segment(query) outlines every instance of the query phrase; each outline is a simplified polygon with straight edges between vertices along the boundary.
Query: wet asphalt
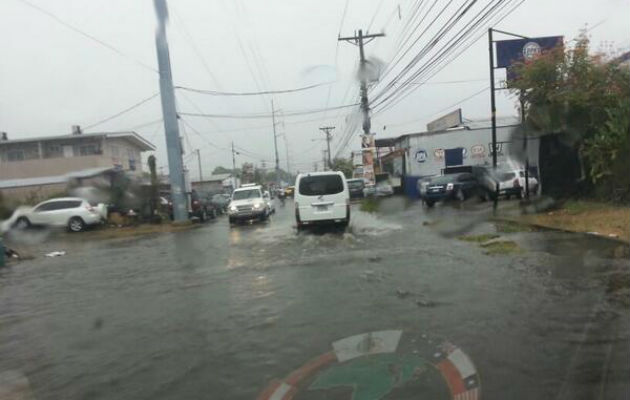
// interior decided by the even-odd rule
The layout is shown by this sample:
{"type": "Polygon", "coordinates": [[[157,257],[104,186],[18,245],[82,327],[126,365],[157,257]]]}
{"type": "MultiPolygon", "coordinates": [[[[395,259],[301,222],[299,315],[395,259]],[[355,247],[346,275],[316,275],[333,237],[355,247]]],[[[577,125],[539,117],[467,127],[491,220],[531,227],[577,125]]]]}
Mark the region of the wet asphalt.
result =
{"type": "Polygon", "coordinates": [[[273,378],[282,378],[310,359],[329,350],[333,341],[365,332],[394,329],[439,335],[465,350],[478,370],[484,399],[628,399],[630,321],[628,279],[630,261],[619,257],[619,244],[587,235],[531,231],[499,232],[501,239],[516,242],[519,251],[489,256],[479,244],[457,239],[462,235],[497,232],[489,204],[425,209],[420,203],[397,197],[380,201],[375,212],[363,212],[354,204],[350,228],[345,232],[295,232],[292,201],[277,205],[277,213],[267,222],[230,227],[225,216],[190,231],[129,239],[85,240],[79,235],[33,233],[13,240],[13,245],[35,257],[0,270],[0,371],[16,371],[25,376],[36,399],[253,399],[273,378]],[[52,250],[66,250],[66,256],[51,258],[42,256],[52,250]]]}

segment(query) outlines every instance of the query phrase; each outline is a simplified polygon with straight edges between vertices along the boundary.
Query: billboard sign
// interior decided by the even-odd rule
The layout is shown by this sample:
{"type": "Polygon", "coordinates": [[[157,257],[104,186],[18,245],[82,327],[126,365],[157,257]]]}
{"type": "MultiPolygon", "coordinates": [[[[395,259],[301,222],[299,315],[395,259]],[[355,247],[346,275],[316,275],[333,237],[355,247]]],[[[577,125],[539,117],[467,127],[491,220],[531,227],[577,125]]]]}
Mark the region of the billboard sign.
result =
{"type": "Polygon", "coordinates": [[[431,132],[438,131],[442,131],[451,128],[457,127],[462,125],[462,112],[461,107],[427,124],[427,131],[431,132]]]}
{"type": "Polygon", "coordinates": [[[564,36],[551,36],[545,37],[522,39],[501,40],[496,42],[497,68],[507,68],[508,80],[513,80],[517,76],[510,70],[515,64],[530,61],[534,59],[539,55],[556,47],[563,45],[564,36]]]}
{"type": "Polygon", "coordinates": [[[374,134],[369,134],[365,135],[361,135],[362,158],[363,172],[363,176],[366,183],[371,184],[375,184],[374,167],[374,163],[375,141],[374,134]]]}

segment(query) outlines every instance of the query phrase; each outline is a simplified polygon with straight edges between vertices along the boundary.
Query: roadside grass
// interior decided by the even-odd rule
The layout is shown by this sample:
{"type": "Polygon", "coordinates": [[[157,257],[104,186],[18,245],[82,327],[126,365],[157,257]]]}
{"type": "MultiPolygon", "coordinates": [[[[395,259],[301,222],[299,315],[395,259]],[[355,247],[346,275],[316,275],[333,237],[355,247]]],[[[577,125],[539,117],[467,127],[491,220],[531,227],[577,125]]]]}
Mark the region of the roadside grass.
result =
{"type": "Polygon", "coordinates": [[[503,255],[515,253],[519,253],[523,251],[521,247],[517,243],[513,241],[492,241],[485,243],[480,244],[481,247],[485,249],[484,254],[489,255],[503,255]]]}
{"type": "Polygon", "coordinates": [[[621,239],[626,242],[630,242],[630,207],[625,207],[607,203],[600,203],[592,201],[576,200],[569,200],[562,205],[559,209],[542,213],[518,217],[517,220],[526,223],[538,225],[538,226],[575,232],[590,232],[621,239]]]}
{"type": "Polygon", "coordinates": [[[527,223],[521,223],[514,221],[510,221],[503,220],[495,222],[495,227],[497,232],[504,233],[532,232],[537,230],[536,228],[526,224],[527,223]]]}
{"type": "Polygon", "coordinates": [[[467,235],[459,236],[458,239],[464,241],[478,243],[483,243],[493,239],[499,238],[500,236],[496,234],[480,234],[478,235],[467,235]]]}
{"type": "Polygon", "coordinates": [[[91,239],[111,239],[141,236],[155,234],[179,232],[194,229],[203,226],[203,224],[195,224],[188,222],[186,223],[151,224],[140,224],[136,226],[119,227],[107,227],[90,231],[84,232],[81,235],[91,239]]]}

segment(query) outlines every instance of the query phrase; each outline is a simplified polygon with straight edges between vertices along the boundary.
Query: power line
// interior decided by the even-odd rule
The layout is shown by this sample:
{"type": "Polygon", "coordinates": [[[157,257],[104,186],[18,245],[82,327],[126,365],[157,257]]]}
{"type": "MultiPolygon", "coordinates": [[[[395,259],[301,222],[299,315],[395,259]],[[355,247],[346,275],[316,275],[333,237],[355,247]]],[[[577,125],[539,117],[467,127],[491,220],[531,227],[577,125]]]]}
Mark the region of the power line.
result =
{"type": "Polygon", "coordinates": [[[22,3],[36,10],[54,20],[69,29],[95,42],[115,53],[132,61],[144,68],[157,73],[159,72],[153,67],[140,61],[109,44],[82,30],[61,19],[56,15],[26,0],[17,0],[22,3]]]}
{"type": "MultiPolygon", "coordinates": [[[[266,119],[271,118],[272,114],[268,113],[260,114],[215,114],[197,113],[193,113],[181,112],[180,115],[194,117],[217,118],[246,119],[266,119]]],[[[324,112],[331,110],[335,110],[347,108],[352,107],[359,105],[359,103],[354,103],[356,104],[351,104],[333,107],[331,107],[324,109],[317,109],[297,111],[285,112],[283,116],[288,117],[306,115],[324,112]]]]}
{"type": "Polygon", "coordinates": [[[206,60],[203,56],[196,44],[193,38],[187,29],[183,20],[179,15],[174,7],[170,6],[173,13],[178,21],[178,25],[180,29],[186,38],[189,44],[201,62],[201,63],[208,74],[211,80],[216,87],[220,88],[221,86],[208,64],[206,60]]]}
{"type": "Polygon", "coordinates": [[[95,127],[116,118],[127,113],[151,100],[161,94],[158,92],[125,109],[111,116],[92,124],[88,125],[83,128],[86,130],[95,127]]]}
{"type": "Polygon", "coordinates": [[[410,124],[416,122],[421,121],[438,114],[442,113],[451,109],[487,91],[491,87],[487,86],[482,89],[463,99],[440,110],[428,115],[418,119],[416,119],[402,123],[392,124],[386,126],[390,127],[397,126],[402,126],[410,124]]]}
{"type": "Polygon", "coordinates": [[[251,92],[229,92],[209,90],[198,89],[182,86],[177,86],[174,88],[181,90],[197,93],[212,95],[217,96],[247,96],[270,95],[292,93],[309,90],[315,88],[323,86],[330,85],[334,84],[336,82],[326,82],[322,83],[306,86],[297,88],[290,89],[274,90],[251,92]]]}

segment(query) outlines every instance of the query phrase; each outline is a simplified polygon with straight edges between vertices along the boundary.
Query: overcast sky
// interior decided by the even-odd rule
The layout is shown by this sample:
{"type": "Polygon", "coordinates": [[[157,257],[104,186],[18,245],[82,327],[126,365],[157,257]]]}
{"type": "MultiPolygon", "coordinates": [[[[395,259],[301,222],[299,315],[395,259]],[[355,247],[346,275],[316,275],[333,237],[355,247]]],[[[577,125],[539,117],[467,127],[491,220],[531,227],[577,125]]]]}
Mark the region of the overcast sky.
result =
{"type": "MultiPolygon", "coordinates": [[[[385,84],[427,44],[427,39],[447,22],[458,6],[470,0],[455,0],[452,7],[439,15],[447,0],[437,0],[434,8],[429,9],[430,0],[425,0],[425,19],[413,37],[405,28],[417,0],[348,0],[345,14],[346,0],[275,0],[255,1],[233,0],[170,0],[171,18],[168,32],[175,86],[232,92],[250,92],[296,88],[319,83],[334,82],[311,90],[273,96],[279,115],[277,129],[281,167],[286,168],[287,152],[292,171],[312,169],[314,161],[321,160],[325,142],[318,126],[335,125],[333,151],[346,156],[359,146],[360,125],[349,131],[356,121],[357,107],[305,115],[282,117],[283,113],[352,104],[358,100],[357,66],[359,49],[349,43],[336,41],[338,34],[351,35],[360,28],[387,34],[366,46],[366,55],[376,63],[380,60],[387,66],[406,37],[411,38],[402,49],[411,48],[395,69],[371,90],[371,96],[376,96],[385,84]],[[347,146],[340,149],[345,133],[355,133],[347,146]],[[428,32],[413,46],[409,46],[423,29],[428,32]]],[[[70,133],[70,125],[90,126],[159,92],[154,37],[156,21],[152,0],[1,0],[0,5],[0,131],[7,131],[11,139],[70,133]],[[90,39],[70,26],[95,39],[90,39]]],[[[487,36],[483,36],[433,76],[425,75],[430,81],[390,108],[374,115],[372,126],[379,138],[424,130],[427,122],[459,106],[467,119],[487,119],[489,115],[487,36]]],[[[619,52],[630,50],[630,0],[525,0],[523,4],[494,27],[530,36],[562,35],[570,42],[586,25],[593,49],[608,48],[619,52]]],[[[204,173],[208,174],[216,165],[231,166],[230,142],[240,148],[237,163],[273,164],[272,118],[233,119],[184,116],[185,163],[191,168],[193,178],[197,175],[196,159],[189,154],[197,148],[201,151],[204,173]]],[[[231,97],[201,94],[176,90],[179,112],[214,114],[270,114],[272,96],[231,97]]],[[[155,97],[132,111],[85,131],[117,131],[133,129],[157,146],[158,165],[167,165],[159,96],[155,97]]],[[[502,91],[498,95],[498,115],[516,115],[514,99],[502,91]]],[[[471,17],[491,0],[479,0],[468,13],[471,17]]],[[[419,69],[433,53],[429,53],[414,68],[419,69]]],[[[464,19],[451,32],[464,26],[464,19]]]]}

